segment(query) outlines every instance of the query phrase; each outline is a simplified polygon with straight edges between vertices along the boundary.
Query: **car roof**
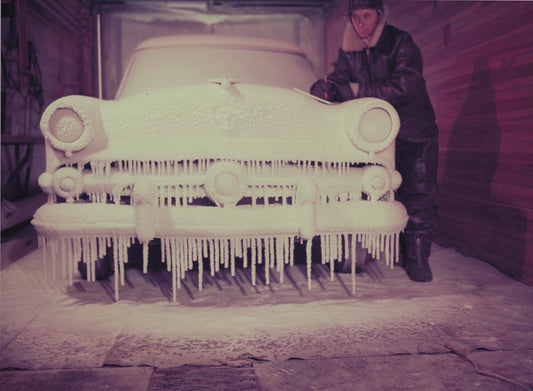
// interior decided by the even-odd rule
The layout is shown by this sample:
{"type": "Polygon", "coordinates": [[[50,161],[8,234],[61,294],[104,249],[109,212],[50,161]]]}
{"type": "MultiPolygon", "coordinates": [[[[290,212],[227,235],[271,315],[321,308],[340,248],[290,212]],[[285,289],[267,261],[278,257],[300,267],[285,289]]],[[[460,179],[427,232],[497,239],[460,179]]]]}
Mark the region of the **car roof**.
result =
{"type": "Polygon", "coordinates": [[[257,37],[230,35],[173,35],[171,36],[163,36],[149,39],[142,42],[136,47],[135,52],[145,49],[166,47],[187,46],[202,46],[232,48],[242,48],[256,50],[264,50],[288,52],[297,54],[306,55],[299,46],[290,42],[278,39],[261,37],[257,37]]]}

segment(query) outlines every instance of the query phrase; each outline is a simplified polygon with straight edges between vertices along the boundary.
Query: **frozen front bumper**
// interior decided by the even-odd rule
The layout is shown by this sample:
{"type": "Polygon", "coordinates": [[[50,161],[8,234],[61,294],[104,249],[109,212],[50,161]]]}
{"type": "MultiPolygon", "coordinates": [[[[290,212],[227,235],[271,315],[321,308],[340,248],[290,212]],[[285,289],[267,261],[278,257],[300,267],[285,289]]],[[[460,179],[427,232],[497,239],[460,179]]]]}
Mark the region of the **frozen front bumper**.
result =
{"type": "Polygon", "coordinates": [[[150,216],[143,219],[139,219],[139,208],[125,205],[101,204],[46,204],[36,212],[32,221],[39,235],[51,238],[96,236],[101,237],[136,237],[138,232],[145,228],[139,225],[153,225],[154,237],[238,238],[247,237],[284,235],[301,236],[302,231],[311,231],[312,235],[329,234],[366,233],[371,234],[392,234],[401,232],[407,223],[408,217],[404,206],[397,201],[379,202],[368,202],[363,201],[314,206],[314,211],[307,212],[299,207],[275,205],[265,207],[257,206],[242,206],[225,208],[197,206],[175,207],[156,207],[149,211],[150,216]],[[316,218],[310,228],[307,214],[314,214],[316,218]]]}

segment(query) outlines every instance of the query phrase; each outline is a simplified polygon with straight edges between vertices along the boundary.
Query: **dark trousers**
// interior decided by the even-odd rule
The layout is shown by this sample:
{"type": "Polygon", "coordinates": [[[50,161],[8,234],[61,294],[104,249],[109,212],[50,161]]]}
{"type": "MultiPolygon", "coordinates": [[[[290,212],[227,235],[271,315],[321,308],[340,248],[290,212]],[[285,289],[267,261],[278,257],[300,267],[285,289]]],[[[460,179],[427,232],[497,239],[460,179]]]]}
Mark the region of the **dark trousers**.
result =
{"type": "Polygon", "coordinates": [[[432,238],[437,230],[438,222],[437,210],[438,202],[437,168],[438,164],[438,148],[437,131],[435,127],[435,137],[426,139],[406,140],[396,139],[396,167],[402,176],[402,183],[397,192],[397,198],[406,208],[409,218],[407,226],[404,231],[406,236],[423,236],[427,238],[432,238]]]}

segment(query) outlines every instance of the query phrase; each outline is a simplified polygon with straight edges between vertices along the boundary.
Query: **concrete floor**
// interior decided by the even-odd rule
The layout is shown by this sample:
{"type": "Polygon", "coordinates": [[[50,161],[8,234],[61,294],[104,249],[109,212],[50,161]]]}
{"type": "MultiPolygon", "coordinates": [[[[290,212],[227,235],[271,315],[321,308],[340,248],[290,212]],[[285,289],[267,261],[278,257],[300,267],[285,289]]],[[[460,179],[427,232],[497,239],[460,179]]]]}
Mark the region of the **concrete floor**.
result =
{"type": "Polygon", "coordinates": [[[260,278],[256,287],[252,286],[249,270],[239,269],[233,278],[226,269],[213,278],[205,274],[204,291],[198,292],[196,273],[188,274],[176,303],[170,301],[169,279],[164,271],[143,275],[136,269],[129,269],[119,302],[113,302],[113,280],[93,283],[77,280],[70,288],[60,279],[44,278],[41,256],[32,227],[24,226],[18,230],[3,235],[0,304],[0,390],[414,390],[521,390],[533,387],[533,288],[510,279],[486,263],[434,245],[430,259],[435,281],[426,284],[412,283],[401,268],[390,269],[380,266],[381,276],[379,281],[366,274],[357,274],[357,293],[352,297],[350,275],[337,274],[330,282],[328,267],[318,264],[313,265],[313,290],[307,290],[305,265],[297,265],[288,271],[282,285],[274,274],[269,287],[260,278]],[[476,373],[475,364],[482,371],[492,372],[488,376],[476,373]]]}

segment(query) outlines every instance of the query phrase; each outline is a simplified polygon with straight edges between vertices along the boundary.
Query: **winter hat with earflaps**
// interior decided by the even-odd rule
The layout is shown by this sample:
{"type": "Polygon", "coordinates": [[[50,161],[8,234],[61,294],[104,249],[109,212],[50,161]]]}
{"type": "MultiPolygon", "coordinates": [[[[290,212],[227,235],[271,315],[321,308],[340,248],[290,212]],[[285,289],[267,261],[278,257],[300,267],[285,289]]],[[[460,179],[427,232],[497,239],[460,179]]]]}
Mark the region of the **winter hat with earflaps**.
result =
{"type": "Polygon", "coordinates": [[[382,13],[384,9],[383,4],[383,0],[349,0],[348,2],[348,6],[347,13],[350,14],[355,10],[365,8],[380,10],[382,13]]]}
{"type": "Polygon", "coordinates": [[[360,51],[370,47],[374,47],[377,43],[387,22],[389,12],[389,8],[383,4],[383,0],[349,0],[348,5],[348,10],[346,16],[346,26],[343,38],[342,48],[345,52],[356,51],[360,51]],[[351,22],[350,15],[352,11],[363,8],[375,9],[381,14],[379,23],[372,39],[367,45],[355,32],[351,22]]]}

